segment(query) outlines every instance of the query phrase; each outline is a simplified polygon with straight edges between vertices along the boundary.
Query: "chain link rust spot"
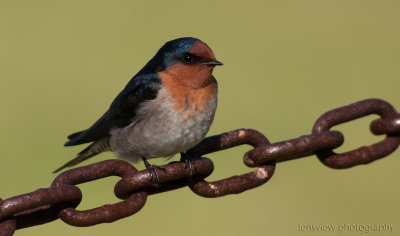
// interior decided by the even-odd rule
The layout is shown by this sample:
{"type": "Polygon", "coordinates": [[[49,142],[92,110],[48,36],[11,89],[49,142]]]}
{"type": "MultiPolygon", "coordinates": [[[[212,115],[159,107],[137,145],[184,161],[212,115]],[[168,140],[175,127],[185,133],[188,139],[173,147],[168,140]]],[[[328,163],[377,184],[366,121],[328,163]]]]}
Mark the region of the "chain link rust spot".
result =
{"type": "MultiPolygon", "coordinates": [[[[358,102],[329,111],[321,116],[316,122],[313,128],[313,133],[319,133],[327,131],[333,126],[357,119],[372,114],[378,114],[384,119],[389,119],[396,118],[398,115],[395,109],[388,103],[382,100],[376,99],[369,99],[358,102]]],[[[366,164],[390,154],[400,145],[400,137],[387,135],[384,140],[375,144],[363,147],[347,152],[340,154],[335,153],[330,149],[318,151],[317,154],[321,162],[330,167],[339,169],[351,167],[362,164],[366,164]]]]}
{"type": "Polygon", "coordinates": [[[233,147],[245,144],[248,144],[254,147],[260,146],[268,143],[268,139],[264,135],[257,131],[252,129],[239,129],[231,131],[219,135],[211,136],[206,138],[201,142],[193,148],[186,152],[188,156],[203,156],[203,155],[223,150],[233,147]]]}
{"type": "MultiPolygon", "coordinates": [[[[74,226],[90,226],[102,223],[109,223],[114,221],[134,214],[142,208],[146,202],[147,196],[147,192],[139,192],[131,195],[127,200],[117,203],[104,205],[100,207],[89,210],[81,211],[76,210],[73,208],[66,208],[61,211],[59,217],[65,222],[74,226]]],[[[123,178],[133,174],[137,172],[136,168],[124,161],[118,160],[107,160],[86,166],[73,169],[62,173],[53,181],[52,186],[71,185],[69,184],[75,185],[111,176],[119,176],[123,178]]]]}
{"type": "Polygon", "coordinates": [[[275,168],[275,164],[271,164],[267,165],[261,166],[255,170],[251,172],[238,176],[234,176],[218,181],[208,182],[202,179],[197,179],[190,182],[189,186],[193,192],[203,197],[213,198],[220,197],[231,194],[237,194],[245,191],[259,186],[263,184],[269,180],[272,176],[274,172],[275,168]]]}
{"type": "MultiPolygon", "coordinates": [[[[191,190],[197,194],[204,197],[219,197],[231,194],[236,194],[259,186],[265,183],[272,177],[275,167],[275,163],[271,163],[259,167],[254,171],[238,176],[234,176],[214,182],[208,182],[203,179],[195,179],[188,184],[191,190]]],[[[248,129],[240,129],[207,138],[194,148],[188,151],[189,155],[202,155],[221,150],[245,144],[249,144],[255,148],[269,144],[269,142],[267,138],[256,130],[248,129]]]]}

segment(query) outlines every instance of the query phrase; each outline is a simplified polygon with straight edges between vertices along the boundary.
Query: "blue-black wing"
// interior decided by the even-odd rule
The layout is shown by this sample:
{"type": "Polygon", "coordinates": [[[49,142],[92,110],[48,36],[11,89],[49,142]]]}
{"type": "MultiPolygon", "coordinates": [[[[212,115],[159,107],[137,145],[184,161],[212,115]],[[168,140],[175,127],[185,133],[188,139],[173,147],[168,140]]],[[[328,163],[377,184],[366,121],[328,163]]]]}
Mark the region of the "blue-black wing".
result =
{"type": "Polygon", "coordinates": [[[143,101],[155,99],[161,86],[161,81],[157,74],[143,74],[141,75],[137,75],[131,79],[131,80],[113,101],[108,111],[88,129],[83,131],[72,134],[67,138],[71,139],[64,146],[71,146],[95,141],[101,138],[109,136],[109,133],[112,128],[120,128],[129,125],[136,116],[137,110],[143,101]]]}

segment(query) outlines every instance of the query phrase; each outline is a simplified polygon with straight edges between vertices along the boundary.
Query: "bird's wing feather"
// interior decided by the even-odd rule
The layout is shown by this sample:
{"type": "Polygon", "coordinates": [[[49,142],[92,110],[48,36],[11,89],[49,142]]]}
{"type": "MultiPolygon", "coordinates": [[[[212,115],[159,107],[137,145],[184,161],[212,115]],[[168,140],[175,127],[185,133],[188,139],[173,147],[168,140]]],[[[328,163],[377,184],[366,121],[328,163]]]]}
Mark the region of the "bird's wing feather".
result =
{"type": "Polygon", "coordinates": [[[70,140],[64,146],[71,146],[95,141],[103,137],[109,136],[109,133],[112,128],[120,128],[129,125],[135,117],[137,110],[142,103],[147,100],[151,100],[156,98],[159,89],[161,85],[161,79],[155,74],[144,74],[140,75],[136,75],[127,85],[114,100],[107,112],[88,129],[87,130],[75,133],[69,136],[70,140]]]}

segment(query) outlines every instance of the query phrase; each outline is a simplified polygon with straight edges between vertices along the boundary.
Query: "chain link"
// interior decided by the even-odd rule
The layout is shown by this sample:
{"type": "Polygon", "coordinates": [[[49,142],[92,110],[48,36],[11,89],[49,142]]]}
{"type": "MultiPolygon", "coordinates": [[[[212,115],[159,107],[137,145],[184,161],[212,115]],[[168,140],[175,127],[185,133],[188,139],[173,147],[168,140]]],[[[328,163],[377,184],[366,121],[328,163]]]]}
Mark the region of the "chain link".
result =
{"type": "Polygon", "coordinates": [[[144,206],[148,195],[160,193],[187,186],[195,193],[204,197],[219,197],[231,194],[236,194],[262,185],[272,177],[277,162],[287,161],[316,154],[322,163],[333,168],[347,168],[362,164],[366,164],[388,155],[398,148],[400,144],[400,114],[387,102],[377,99],[367,99],[350,105],[331,110],[321,116],[315,123],[311,134],[288,140],[275,143],[270,143],[266,137],[258,131],[250,129],[239,129],[204,139],[201,143],[187,152],[191,156],[199,156],[245,144],[250,145],[254,148],[244,154],[243,161],[247,166],[257,168],[252,171],[239,176],[234,176],[214,182],[208,182],[204,179],[210,175],[214,169],[213,161],[206,158],[198,158],[193,162],[194,169],[193,176],[183,162],[172,162],[163,166],[166,171],[159,172],[159,183],[152,179],[148,170],[139,171],[129,163],[121,160],[108,160],[66,171],[57,176],[49,188],[39,189],[33,192],[9,198],[4,200],[0,199],[0,236],[10,236],[17,229],[48,223],[59,218],[68,224],[75,226],[90,226],[102,223],[111,222],[135,214],[144,206]],[[378,135],[386,135],[384,139],[378,143],[343,153],[337,154],[333,150],[343,144],[344,140],[343,134],[338,131],[329,131],[333,126],[354,120],[371,114],[378,114],[381,118],[373,121],[370,126],[371,133],[378,135]],[[79,211],[75,209],[81,201],[82,193],[76,185],[104,178],[109,176],[118,176],[122,178],[115,186],[114,191],[115,195],[124,201],[113,204],[109,204],[89,210],[79,211]]]}
{"type": "MultiPolygon", "coordinates": [[[[314,125],[313,129],[313,133],[320,133],[328,130],[333,126],[357,119],[372,114],[377,114],[384,120],[397,118],[398,116],[397,112],[390,104],[385,101],[377,99],[368,99],[329,111],[321,116],[314,125]]],[[[396,150],[400,143],[400,136],[387,134],[384,140],[375,144],[363,147],[350,151],[341,154],[337,154],[330,149],[318,151],[316,153],[321,162],[330,167],[339,169],[352,167],[356,165],[367,164],[375,160],[386,156],[396,150]]]]}

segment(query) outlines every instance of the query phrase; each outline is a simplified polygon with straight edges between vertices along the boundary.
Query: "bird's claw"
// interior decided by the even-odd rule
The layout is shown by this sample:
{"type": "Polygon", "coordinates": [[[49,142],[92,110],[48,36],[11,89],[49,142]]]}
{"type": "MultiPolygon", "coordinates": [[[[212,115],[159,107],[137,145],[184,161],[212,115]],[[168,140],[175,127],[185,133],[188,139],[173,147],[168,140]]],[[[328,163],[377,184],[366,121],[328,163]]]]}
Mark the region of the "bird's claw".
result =
{"type": "Polygon", "coordinates": [[[184,161],[185,163],[185,170],[188,166],[189,168],[189,177],[190,179],[193,175],[193,166],[195,171],[197,168],[195,160],[199,158],[189,156],[185,153],[181,153],[181,157],[180,161],[184,161]]]}
{"type": "Polygon", "coordinates": [[[157,182],[158,183],[160,183],[159,176],[157,169],[157,168],[163,170],[165,173],[166,171],[166,169],[164,167],[156,165],[151,165],[151,164],[147,162],[148,161],[144,159],[144,161],[143,159],[146,169],[149,171],[150,175],[150,183],[153,179],[154,175],[155,175],[157,182]]]}

